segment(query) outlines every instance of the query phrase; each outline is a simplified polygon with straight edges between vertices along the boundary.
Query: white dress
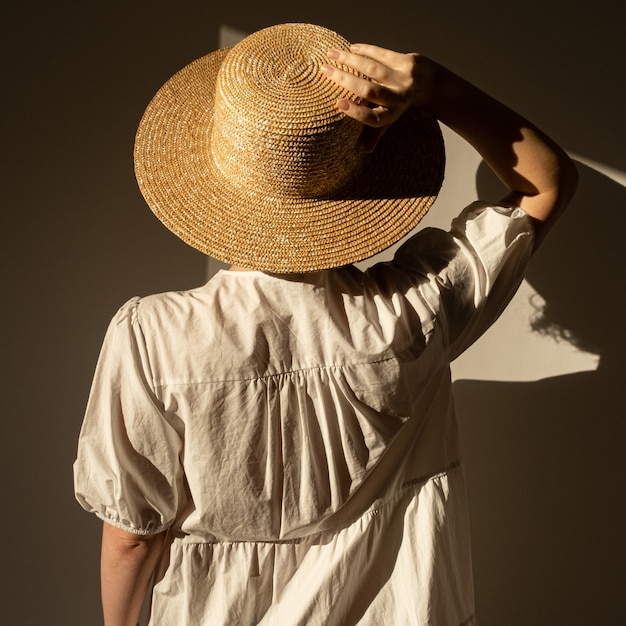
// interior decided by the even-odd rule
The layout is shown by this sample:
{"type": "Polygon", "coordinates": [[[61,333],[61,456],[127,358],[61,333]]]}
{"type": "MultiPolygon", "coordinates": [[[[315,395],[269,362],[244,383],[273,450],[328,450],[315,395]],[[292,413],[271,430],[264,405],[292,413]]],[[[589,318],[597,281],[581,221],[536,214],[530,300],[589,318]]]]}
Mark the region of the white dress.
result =
{"type": "Polygon", "coordinates": [[[376,265],[364,273],[351,266],[287,278],[256,272],[222,271],[201,288],[132,299],[113,318],[103,345],[81,433],[75,471],[75,493],[82,507],[109,523],[135,533],[149,534],[168,530],[171,540],[158,568],[153,593],[151,624],[158,626],[215,625],[458,625],[475,623],[469,532],[462,466],[448,364],[488,328],[516,291],[533,248],[532,222],[520,208],[473,203],[454,221],[450,232],[426,228],[404,243],[391,262],[376,265]]]}

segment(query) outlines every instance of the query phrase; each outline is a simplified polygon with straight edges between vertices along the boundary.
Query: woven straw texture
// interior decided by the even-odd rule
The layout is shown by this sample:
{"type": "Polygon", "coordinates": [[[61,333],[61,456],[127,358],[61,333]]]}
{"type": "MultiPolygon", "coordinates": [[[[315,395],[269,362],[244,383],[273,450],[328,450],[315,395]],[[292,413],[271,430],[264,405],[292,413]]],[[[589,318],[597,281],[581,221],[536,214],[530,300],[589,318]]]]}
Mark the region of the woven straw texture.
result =
{"type": "Polygon", "coordinates": [[[329,48],[348,48],[348,41],[326,28],[304,24],[283,24],[254,33],[232,48],[215,51],[183,68],[158,91],[141,120],[135,143],[135,169],[139,186],[150,208],[169,229],[193,247],[226,263],[271,272],[307,272],[356,262],[381,251],[409,232],[420,220],[434,200],[443,180],[444,154],[440,129],[435,119],[413,108],[389,129],[372,155],[364,153],[358,144],[362,126],[339,111],[335,104],[340,97],[355,98],[320,73],[329,48]]]}

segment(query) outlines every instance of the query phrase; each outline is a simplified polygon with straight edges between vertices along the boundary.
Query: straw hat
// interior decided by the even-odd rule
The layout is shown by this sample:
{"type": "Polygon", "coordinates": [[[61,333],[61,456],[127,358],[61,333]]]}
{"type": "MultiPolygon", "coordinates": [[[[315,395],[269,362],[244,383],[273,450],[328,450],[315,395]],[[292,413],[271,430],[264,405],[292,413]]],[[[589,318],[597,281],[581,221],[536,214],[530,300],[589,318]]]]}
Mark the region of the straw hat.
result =
{"type": "Polygon", "coordinates": [[[329,48],[349,48],[349,42],[330,30],[309,24],[282,24],[256,32],[233,47],[208,54],[180,70],[158,91],[141,120],[135,142],[135,169],[139,186],[150,208],[165,226],[194,248],[227,263],[264,271],[281,273],[314,271],[356,262],[385,249],[409,232],[426,213],[439,191],[443,179],[444,156],[441,132],[436,119],[417,109],[411,109],[388,130],[373,153],[365,154],[358,142],[363,126],[335,108],[338,98],[358,99],[320,73],[329,48]]]}

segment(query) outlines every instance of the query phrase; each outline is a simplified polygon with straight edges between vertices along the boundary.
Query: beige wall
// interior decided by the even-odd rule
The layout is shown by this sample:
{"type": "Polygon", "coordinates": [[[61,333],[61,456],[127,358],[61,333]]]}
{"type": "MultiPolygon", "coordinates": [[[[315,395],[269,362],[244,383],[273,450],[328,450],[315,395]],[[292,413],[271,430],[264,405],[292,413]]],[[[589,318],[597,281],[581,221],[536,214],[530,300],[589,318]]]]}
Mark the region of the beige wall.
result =
{"type": "MultiPolygon", "coordinates": [[[[285,2],[169,2],[140,0],[133,3],[30,3],[5,13],[2,102],[3,158],[1,193],[3,274],[3,378],[2,530],[5,539],[0,616],[2,623],[77,626],[99,623],[98,560],[99,524],[73,502],[71,467],[90,380],[106,324],[118,306],[132,295],[191,287],[205,280],[206,259],[176,240],[151,216],[134,184],[131,156],[133,137],[141,112],[156,89],[179,67],[217,46],[220,24],[249,32],[276,22],[311,21],[334,28],[352,40],[364,40],[399,49],[424,51],[469,77],[540,124],[581,160],[581,189],[568,215],[534,260],[525,288],[508,317],[454,368],[467,463],[479,614],[483,626],[611,625],[626,622],[623,594],[625,580],[623,428],[624,319],[625,129],[623,3],[600,0],[594,3],[535,0],[452,2],[330,2],[323,0],[287,10],[285,2]],[[545,302],[553,336],[565,328],[561,341],[528,331],[536,302],[545,302]]],[[[450,162],[445,192],[428,219],[443,226],[461,203],[498,192],[472,153],[450,138],[450,162]]]]}

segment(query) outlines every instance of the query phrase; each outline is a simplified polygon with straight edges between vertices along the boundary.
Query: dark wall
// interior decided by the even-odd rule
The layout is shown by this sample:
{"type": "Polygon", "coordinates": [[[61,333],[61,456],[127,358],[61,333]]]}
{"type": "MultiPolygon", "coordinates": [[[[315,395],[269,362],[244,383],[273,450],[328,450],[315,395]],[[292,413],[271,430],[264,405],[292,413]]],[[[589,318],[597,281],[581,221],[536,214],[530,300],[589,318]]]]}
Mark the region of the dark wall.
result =
{"type": "MultiPolygon", "coordinates": [[[[4,305],[2,393],[5,425],[3,463],[3,566],[2,621],[11,624],[56,624],[67,626],[99,623],[98,559],[100,523],[81,511],[73,499],[71,466],[91,376],[106,324],[119,305],[132,295],[191,287],[204,281],[205,259],[170,235],[150,214],[137,190],[132,169],[132,139],[142,111],[157,88],[181,66],[216,47],[220,23],[249,32],[276,22],[309,21],[329,26],[354,41],[368,41],[401,50],[420,50],[453,67],[541,125],[570,151],[623,172],[625,168],[624,6],[618,2],[475,1],[470,3],[388,1],[326,2],[285,10],[285,2],[139,2],[131,3],[29,3],[4,12],[2,107],[3,153],[1,198],[4,305]]],[[[623,357],[615,345],[623,344],[623,248],[618,240],[624,221],[624,187],[588,168],[582,168],[581,192],[565,227],[536,259],[530,279],[555,308],[583,307],[586,314],[556,324],[575,323],[578,336],[594,339],[602,354],[599,371],[536,384],[457,383],[466,442],[475,552],[478,609],[483,625],[624,624],[626,613],[619,592],[624,589],[624,472],[620,462],[623,357]]]]}

